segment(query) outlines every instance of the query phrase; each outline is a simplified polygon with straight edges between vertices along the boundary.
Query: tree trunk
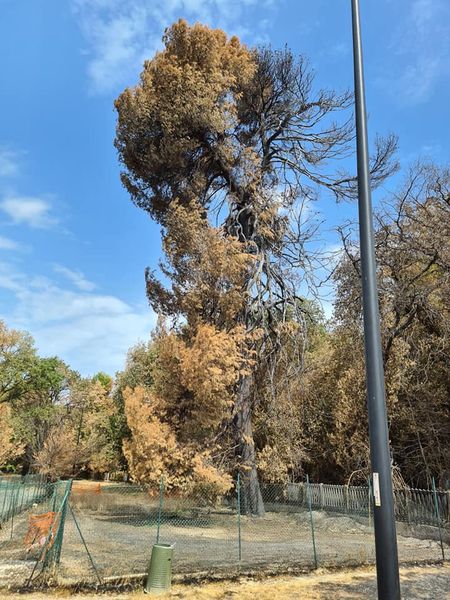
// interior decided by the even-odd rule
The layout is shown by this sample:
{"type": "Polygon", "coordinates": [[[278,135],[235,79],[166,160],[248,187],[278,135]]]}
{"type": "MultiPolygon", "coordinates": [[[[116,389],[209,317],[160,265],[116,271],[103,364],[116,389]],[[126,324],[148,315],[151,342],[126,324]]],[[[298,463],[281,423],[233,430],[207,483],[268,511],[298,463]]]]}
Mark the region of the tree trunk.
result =
{"type": "Polygon", "coordinates": [[[264,516],[265,512],[264,505],[260,488],[256,466],[255,453],[251,417],[251,376],[248,375],[243,377],[239,383],[236,399],[236,411],[234,419],[234,428],[236,445],[241,467],[241,513],[246,514],[264,516]]]}
{"type": "Polygon", "coordinates": [[[30,445],[26,445],[24,454],[23,455],[21,459],[22,464],[21,469],[21,475],[24,476],[29,474],[31,469],[31,466],[33,458],[33,453],[32,449],[30,445]]]}

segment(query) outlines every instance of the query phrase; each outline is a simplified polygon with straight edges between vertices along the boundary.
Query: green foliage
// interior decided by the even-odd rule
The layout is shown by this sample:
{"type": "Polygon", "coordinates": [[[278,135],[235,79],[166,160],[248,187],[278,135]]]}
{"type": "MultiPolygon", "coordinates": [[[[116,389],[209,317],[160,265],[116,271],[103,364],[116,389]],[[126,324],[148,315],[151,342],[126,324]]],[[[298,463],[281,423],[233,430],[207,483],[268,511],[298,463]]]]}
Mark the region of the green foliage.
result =
{"type": "Polygon", "coordinates": [[[27,472],[30,468],[37,469],[53,478],[73,475],[81,471],[102,473],[111,469],[116,469],[120,461],[121,452],[116,441],[118,425],[111,394],[113,379],[104,373],[99,373],[91,379],[83,379],[57,357],[42,358],[37,355],[32,338],[28,334],[7,329],[5,323],[0,323],[0,392],[3,441],[2,445],[1,462],[7,461],[27,472]]]}
{"type": "Polygon", "coordinates": [[[99,382],[105,390],[105,391],[109,392],[112,390],[113,384],[113,378],[109,375],[103,372],[98,372],[97,374],[92,377],[92,383],[99,382]]]}
{"type": "Polygon", "coordinates": [[[32,371],[37,358],[34,342],[30,335],[24,332],[8,329],[3,321],[0,321],[0,402],[13,402],[19,398],[26,391],[30,378],[30,371],[32,371]]]}

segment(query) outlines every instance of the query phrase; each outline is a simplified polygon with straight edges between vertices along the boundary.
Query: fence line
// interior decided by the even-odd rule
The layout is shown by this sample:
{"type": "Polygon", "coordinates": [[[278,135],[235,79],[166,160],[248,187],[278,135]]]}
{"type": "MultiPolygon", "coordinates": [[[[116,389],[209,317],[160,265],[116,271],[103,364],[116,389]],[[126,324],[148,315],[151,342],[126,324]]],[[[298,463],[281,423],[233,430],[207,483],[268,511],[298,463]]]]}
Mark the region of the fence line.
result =
{"type": "MultiPolygon", "coordinates": [[[[372,511],[369,486],[352,486],[309,482],[312,509],[352,515],[367,516],[372,511]]],[[[7,521],[36,503],[40,503],[49,493],[49,485],[43,476],[34,474],[16,478],[0,477],[0,526],[7,521]]],[[[420,525],[437,525],[435,501],[433,490],[406,488],[394,490],[395,513],[397,521],[420,525]]],[[[308,509],[308,497],[305,482],[282,484],[267,484],[262,486],[263,491],[268,489],[274,499],[278,499],[281,503],[292,504],[308,509]]],[[[450,490],[436,490],[436,498],[440,519],[445,523],[450,522],[450,490]]],[[[138,484],[123,484],[126,490],[145,487],[138,484]]],[[[117,490],[120,484],[116,484],[111,488],[117,490]]]]}
{"type": "MultiPolygon", "coordinates": [[[[312,509],[321,510],[359,516],[369,516],[373,510],[373,505],[370,496],[370,486],[358,486],[336,485],[317,483],[310,483],[312,509]]],[[[410,524],[437,526],[437,518],[433,490],[406,488],[394,490],[395,512],[396,520],[410,524]]],[[[280,484],[281,487],[285,486],[286,490],[285,494],[287,502],[301,505],[307,509],[307,502],[306,483],[296,483],[280,484]]],[[[436,490],[436,497],[441,521],[450,523],[450,491],[436,490]]]]}
{"type": "MultiPolygon", "coordinates": [[[[373,563],[375,559],[373,528],[373,506],[371,502],[370,486],[350,486],[308,482],[261,484],[261,491],[266,515],[259,517],[245,514],[239,477],[227,497],[212,499],[208,492],[185,495],[166,489],[163,479],[155,486],[124,483],[61,482],[43,485],[37,478],[26,481],[0,481],[0,486],[5,492],[0,498],[0,514],[9,523],[0,530],[0,561],[8,566],[3,572],[8,584],[23,583],[25,572],[30,582],[36,574],[53,572],[60,582],[99,581],[145,573],[152,545],[157,542],[176,544],[174,571],[180,573],[211,570],[227,573],[241,570],[300,568],[305,569],[373,563]],[[46,519],[52,526],[46,528],[44,543],[36,544],[29,554],[24,540],[30,541],[30,528],[36,518],[46,519]]],[[[450,556],[449,492],[406,489],[395,491],[400,563],[438,561],[450,556]]],[[[0,569],[0,587],[5,584],[0,569]]]]}
{"type": "Polygon", "coordinates": [[[40,503],[45,498],[48,493],[49,488],[45,477],[40,475],[28,475],[18,478],[8,478],[4,477],[0,478],[0,528],[6,522],[27,509],[35,503],[40,503]]]}

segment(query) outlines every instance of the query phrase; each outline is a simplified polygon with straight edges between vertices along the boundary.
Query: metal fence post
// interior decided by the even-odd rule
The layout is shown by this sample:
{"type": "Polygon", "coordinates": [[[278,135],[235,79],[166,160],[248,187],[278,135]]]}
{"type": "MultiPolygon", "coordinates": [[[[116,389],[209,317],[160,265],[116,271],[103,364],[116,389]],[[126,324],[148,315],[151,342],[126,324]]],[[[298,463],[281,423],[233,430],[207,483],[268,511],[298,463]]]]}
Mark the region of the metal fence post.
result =
{"type": "Polygon", "coordinates": [[[52,499],[52,512],[56,512],[56,502],[57,498],[58,482],[55,482],[53,490],[52,499]]]}
{"type": "Polygon", "coordinates": [[[237,513],[238,535],[238,558],[240,564],[241,562],[242,555],[241,534],[241,509],[240,486],[240,473],[238,473],[237,476],[237,513]]]}
{"type": "Polygon", "coordinates": [[[371,500],[372,496],[371,481],[369,476],[368,481],[368,521],[369,529],[371,526],[371,500]]]}
{"type": "Polygon", "coordinates": [[[316,549],[315,541],[315,537],[313,517],[312,512],[311,493],[310,484],[308,475],[306,475],[308,506],[310,515],[310,519],[312,536],[313,549],[315,568],[317,569],[318,565],[316,549]]]}
{"type": "Polygon", "coordinates": [[[60,509],[60,520],[55,537],[54,546],[55,549],[53,561],[55,566],[59,565],[60,561],[61,554],[64,535],[64,531],[65,523],[67,512],[67,506],[69,502],[69,498],[71,493],[72,483],[71,479],[67,481],[66,486],[65,492],[63,497],[60,509]]]}
{"type": "MultiPolygon", "coordinates": [[[[54,517],[51,522],[46,538],[42,546],[31,573],[25,586],[29,587],[39,562],[42,560],[42,568],[41,572],[43,572],[51,567],[55,568],[59,561],[63,536],[64,521],[66,513],[67,504],[71,488],[72,479],[66,482],[66,489],[61,503],[56,514],[54,511],[54,517]]],[[[54,491],[58,486],[58,482],[54,483],[54,491]]],[[[55,495],[53,504],[55,508],[55,495]]]]}
{"type": "Polygon", "coordinates": [[[345,501],[345,506],[346,514],[350,513],[349,512],[349,488],[348,484],[346,484],[344,489],[345,501]]]}
{"type": "Polygon", "coordinates": [[[2,510],[0,516],[0,526],[6,518],[4,516],[6,513],[5,508],[7,495],[8,493],[8,482],[6,481],[1,481],[0,484],[0,491],[3,486],[4,493],[3,494],[3,499],[2,510]]]}
{"type": "Polygon", "coordinates": [[[10,539],[12,539],[13,535],[14,522],[14,518],[15,514],[19,512],[18,509],[18,500],[20,492],[20,484],[19,482],[16,486],[15,494],[13,496],[14,500],[13,501],[11,517],[10,539]]]}
{"type": "Polygon", "coordinates": [[[157,530],[156,543],[159,543],[160,535],[160,530],[162,514],[164,495],[164,477],[162,474],[160,479],[159,500],[158,516],[157,523],[157,530]]]}
{"type": "Polygon", "coordinates": [[[99,585],[103,584],[95,563],[89,550],[81,530],[70,502],[68,504],[74,522],[76,527],[85,549],[92,567],[96,575],[99,585]]]}
{"type": "Polygon", "coordinates": [[[438,526],[440,543],[442,556],[442,559],[445,560],[445,556],[443,542],[442,538],[441,523],[439,507],[438,502],[437,494],[434,477],[432,477],[432,486],[434,498],[434,502],[435,506],[437,522],[438,526]]]}
{"type": "Polygon", "coordinates": [[[19,510],[22,511],[24,503],[24,499],[26,486],[25,482],[22,482],[21,485],[22,493],[21,495],[20,506],[19,510]]]}
{"type": "Polygon", "coordinates": [[[411,492],[408,488],[404,493],[405,501],[406,513],[406,517],[408,525],[412,524],[411,523],[410,508],[411,501],[410,500],[411,496],[411,492]]]}

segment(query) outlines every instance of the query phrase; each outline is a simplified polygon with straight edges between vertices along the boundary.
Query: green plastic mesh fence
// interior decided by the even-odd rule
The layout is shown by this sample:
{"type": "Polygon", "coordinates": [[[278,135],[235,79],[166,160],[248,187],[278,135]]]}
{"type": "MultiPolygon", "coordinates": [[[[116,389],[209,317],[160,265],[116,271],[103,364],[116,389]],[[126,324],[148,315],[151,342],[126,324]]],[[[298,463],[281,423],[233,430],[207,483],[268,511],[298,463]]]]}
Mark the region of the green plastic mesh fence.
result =
{"type": "Polygon", "coordinates": [[[44,477],[39,475],[28,475],[23,477],[4,477],[0,478],[0,526],[3,530],[5,523],[9,521],[19,514],[26,510],[35,503],[39,503],[47,494],[47,485],[44,477]]]}
{"type": "Polygon", "coordinates": [[[20,479],[14,478],[0,480],[0,506],[2,506],[0,536],[0,586],[9,585],[22,585],[35,575],[41,575],[43,571],[58,563],[63,541],[64,511],[64,498],[67,503],[70,490],[70,482],[47,483],[43,477],[26,477],[20,479]]]}

